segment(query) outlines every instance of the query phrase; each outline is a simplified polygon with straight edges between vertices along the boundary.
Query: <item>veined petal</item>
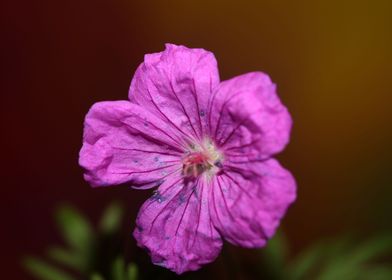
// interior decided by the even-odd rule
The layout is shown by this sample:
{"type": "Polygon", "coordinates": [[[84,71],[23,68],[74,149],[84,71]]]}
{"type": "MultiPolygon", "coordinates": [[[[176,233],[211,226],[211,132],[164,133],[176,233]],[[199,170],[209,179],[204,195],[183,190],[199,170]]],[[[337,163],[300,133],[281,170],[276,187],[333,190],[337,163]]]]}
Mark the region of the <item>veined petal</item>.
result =
{"type": "Polygon", "coordinates": [[[296,184],[290,172],[281,167],[276,160],[271,159],[263,162],[250,163],[246,166],[235,164],[232,165],[226,164],[223,173],[219,176],[215,177],[211,187],[210,200],[211,215],[214,225],[225,239],[231,243],[245,247],[259,247],[264,246],[267,240],[272,237],[288,207],[295,200],[296,194],[296,184]]]}
{"type": "Polygon", "coordinates": [[[153,263],[167,268],[179,274],[191,270],[196,270],[204,264],[211,262],[215,259],[221,250],[222,242],[219,234],[212,224],[210,217],[210,213],[207,195],[208,195],[208,186],[201,183],[187,182],[180,175],[176,176],[171,176],[170,179],[160,186],[158,191],[152,196],[150,200],[146,201],[140,210],[136,223],[137,224],[134,235],[140,247],[147,248],[152,259],[153,263]]]}
{"type": "Polygon", "coordinates": [[[206,115],[208,99],[211,94],[219,84],[219,76],[217,67],[217,63],[213,54],[202,49],[190,49],[183,46],[178,46],[170,44],[166,44],[166,48],[163,52],[150,54],[146,55],[143,63],[138,67],[131,84],[129,94],[129,99],[134,103],[140,105],[169,123],[186,138],[195,139],[201,139],[205,132],[206,128],[206,115]]]}
{"type": "Polygon", "coordinates": [[[215,140],[218,146],[232,154],[244,155],[245,157],[266,158],[281,151],[289,141],[289,135],[292,123],[291,118],[286,108],[280,101],[276,93],[276,88],[267,75],[260,72],[254,72],[239,76],[221,83],[217,91],[211,98],[208,117],[210,125],[210,133],[215,140]]]}
{"type": "Polygon", "coordinates": [[[104,186],[129,182],[135,187],[153,187],[161,183],[167,175],[181,168],[180,160],[182,149],[180,139],[172,128],[160,119],[155,117],[138,106],[128,101],[109,101],[94,104],[85,117],[83,144],[80,154],[79,163],[85,170],[85,178],[92,186],[104,186]]]}

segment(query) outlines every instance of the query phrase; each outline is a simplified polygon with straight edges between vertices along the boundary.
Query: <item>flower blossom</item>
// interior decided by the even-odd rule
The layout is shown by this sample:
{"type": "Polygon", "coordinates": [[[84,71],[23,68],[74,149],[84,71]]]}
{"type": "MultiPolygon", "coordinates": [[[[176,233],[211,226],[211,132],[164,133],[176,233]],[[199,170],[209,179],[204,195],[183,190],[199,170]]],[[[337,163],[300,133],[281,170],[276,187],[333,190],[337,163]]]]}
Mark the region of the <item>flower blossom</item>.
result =
{"type": "Polygon", "coordinates": [[[79,161],[85,171],[84,178],[93,186],[106,186],[126,183],[137,189],[156,188],[152,196],[142,206],[137,217],[134,236],[138,244],[149,252],[153,263],[167,268],[179,274],[187,271],[199,269],[202,265],[212,262],[219,254],[224,240],[236,245],[249,248],[262,247],[274,234],[289,205],[296,199],[296,183],[290,172],[283,168],[272,156],[282,151],[288,142],[292,121],[288,111],[276,94],[276,87],[267,75],[261,72],[252,72],[220,82],[216,60],[212,52],[168,44],[163,52],[145,55],[144,61],[137,69],[130,86],[129,100],[99,102],[93,105],[85,119],[83,143],[79,161]]]}

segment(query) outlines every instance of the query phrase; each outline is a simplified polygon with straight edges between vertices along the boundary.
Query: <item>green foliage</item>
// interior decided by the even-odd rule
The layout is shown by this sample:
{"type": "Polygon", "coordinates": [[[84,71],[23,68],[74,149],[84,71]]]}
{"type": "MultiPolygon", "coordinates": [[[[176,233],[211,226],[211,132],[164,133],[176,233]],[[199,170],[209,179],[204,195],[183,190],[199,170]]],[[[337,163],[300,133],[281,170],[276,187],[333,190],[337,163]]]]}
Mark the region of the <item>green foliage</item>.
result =
{"type": "Polygon", "coordinates": [[[138,268],[136,264],[135,263],[131,263],[128,265],[127,274],[128,280],[137,280],[138,278],[138,268]]]}
{"type": "Polygon", "coordinates": [[[83,258],[83,255],[81,255],[76,252],[72,251],[68,249],[64,249],[59,247],[50,247],[47,253],[50,258],[55,261],[69,268],[81,271],[86,271],[88,268],[88,262],[87,264],[88,259],[83,258]]]}
{"type": "Polygon", "coordinates": [[[286,279],[285,271],[282,268],[284,267],[287,260],[289,248],[288,247],[288,243],[285,235],[280,231],[275,234],[275,235],[270,241],[269,239],[267,246],[261,251],[262,255],[263,264],[262,269],[264,270],[264,274],[268,274],[268,277],[272,279],[286,279]]]}
{"type": "Polygon", "coordinates": [[[76,280],[70,276],[63,271],[52,266],[44,262],[33,257],[28,257],[26,258],[25,258],[23,263],[25,267],[29,270],[31,274],[37,278],[44,280],[76,280]]]}
{"type": "Polygon", "coordinates": [[[90,279],[93,280],[104,280],[104,279],[101,275],[97,273],[94,273],[92,274],[90,279]]]}
{"type": "Polygon", "coordinates": [[[392,235],[381,235],[364,242],[358,242],[351,236],[347,236],[332,240],[327,240],[321,241],[311,246],[307,249],[299,253],[298,256],[290,261],[288,259],[288,243],[282,232],[278,232],[275,236],[262,251],[262,259],[261,272],[263,279],[283,280],[304,280],[308,279],[315,280],[335,280],[339,279],[350,280],[365,280],[372,279],[381,280],[392,279],[392,268],[390,263],[379,263],[382,257],[392,256],[392,235]]]}
{"type": "Polygon", "coordinates": [[[124,261],[122,257],[117,257],[114,261],[112,265],[112,280],[126,280],[125,277],[125,265],[124,261]]]}
{"type": "Polygon", "coordinates": [[[384,265],[379,266],[375,265],[363,271],[359,279],[360,280],[366,280],[370,279],[375,280],[391,280],[392,278],[392,267],[384,265]]]}
{"type": "Polygon", "coordinates": [[[100,226],[100,231],[105,234],[112,234],[119,230],[121,226],[121,224],[123,217],[123,209],[120,204],[115,202],[110,205],[107,208],[103,214],[100,223],[99,228],[100,226]]]}
{"type": "Polygon", "coordinates": [[[111,280],[137,280],[138,278],[138,272],[136,264],[132,263],[131,262],[128,266],[126,270],[125,268],[125,264],[124,259],[120,256],[114,260],[114,261],[112,265],[112,276],[111,280]]]}
{"type": "MultiPolygon", "coordinates": [[[[56,222],[67,247],[52,246],[47,252],[47,256],[55,264],[32,257],[25,258],[23,262],[24,267],[35,277],[42,280],[72,280],[79,279],[102,280],[137,280],[139,276],[138,267],[133,263],[126,263],[122,250],[120,232],[124,210],[118,203],[114,203],[105,208],[96,230],[85,216],[72,207],[65,205],[59,208],[55,215],[56,222]]],[[[355,238],[348,236],[332,240],[326,240],[316,243],[289,261],[289,248],[287,240],[282,232],[278,232],[265,248],[261,250],[262,264],[260,271],[264,279],[281,280],[335,280],[339,279],[350,280],[392,280],[392,266],[381,259],[392,255],[392,238],[391,234],[378,236],[364,242],[356,242],[355,238]]]]}
{"type": "Polygon", "coordinates": [[[69,280],[80,279],[103,280],[137,280],[137,268],[135,264],[131,263],[126,267],[124,258],[120,253],[121,248],[114,247],[111,251],[107,252],[103,247],[105,243],[110,244],[117,244],[119,237],[123,215],[123,209],[119,203],[113,203],[105,209],[99,222],[98,231],[94,229],[85,216],[69,205],[62,205],[55,214],[55,219],[61,234],[67,246],[65,249],[57,246],[50,247],[47,254],[50,259],[58,264],[61,268],[32,257],[25,258],[23,262],[24,267],[34,276],[38,279],[45,280],[69,280]],[[108,272],[105,268],[106,263],[101,263],[101,260],[108,259],[113,259],[110,254],[115,254],[117,257],[108,269],[108,272]],[[68,273],[64,272],[63,268],[70,272],[68,273]],[[109,256],[105,256],[101,254],[109,254],[109,256]]]}
{"type": "MultiPolygon", "coordinates": [[[[125,268],[125,264],[124,260],[122,256],[118,256],[113,262],[112,264],[111,271],[111,280],[137,280],[138,278],[138,272],[136,264],[132,263],[131,262],[128,266],[126,270],[125,268]]],[[[106,280],[99,274],[97,273],[93,273],[90,279],[93,280],[106,280]]]]}
{"type": "Polygon", "coordinates": [[[84,216],[80,214],[77,210],[70,206],[64,205],[57,210],[56,217],[56,221],[60,231],[62,234],[64,239],[73,250],[81,252],[87,252],[90,248],[91,244],[95,237],[93,233],[93,230],[90,224],[84,216]]]}
{"type": "Polygon", "coordinates": [[[307,279],[328,280],[343,279],[347,280],[376,279],[390,279],[391,274],[390,263],[384,265],[373,263],[384,256],[391,255],[392,251],[392,239],[390,235],[381,235],[363,243],[355,244],[352,238],[347,237],[331,241],[325,241],[309,248],[298,256],[291,264],[288,268],[287,273],[291,280],[307,279]]]}
{"type": "Polygon", "coordinates": [[[312,268],[314,268],[318,260],[322,254],[326,247],[322,244],[316,244],[316,245],[305,251],[299,254],[301,255],[296,259],[289,265],[287,270],[291,280],[297,280],[304,279],[305,275],[311,272],[312,272],[312,268]]]}

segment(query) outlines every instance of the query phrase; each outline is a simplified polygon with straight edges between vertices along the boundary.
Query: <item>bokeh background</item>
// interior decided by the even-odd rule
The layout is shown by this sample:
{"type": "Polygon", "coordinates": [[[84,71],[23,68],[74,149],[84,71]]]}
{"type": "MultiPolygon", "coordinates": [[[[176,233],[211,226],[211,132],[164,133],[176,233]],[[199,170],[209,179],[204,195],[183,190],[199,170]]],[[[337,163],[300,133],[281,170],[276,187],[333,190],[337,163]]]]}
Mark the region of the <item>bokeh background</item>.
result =
{"type": "MultiPolygon", "coordinates": [[[[298,182],[298,200],[289,210],[282,226],[289,240],[293,254],[320,238],[349,232],[365,237],[377,232],[391,230],[392,196],[392,0],[267,1],[134,1],[128,0],[4,1],[0,3],[1,25],[1,109],[0,113],[1,135],[1,244],[1,274],[3,279],[30,279],[20,265],[20,257],[27,253],[41,254],[48,244],[58,242],[58,234],[53,223],[53,212],[59,203],[68,202],[83,210],[93,220],[107,203],[114,199],[122,201],[127,207],[127,224],[130,234],[138,208],[152,192],[130,190],[127,186],[93,189],[82,179],[82,172],[77,163],[81,142],[83,118],[91,105],[97,101],[126,99],[131,79],[144,54],[163,50],[165,42],[208,49],[216,54],[222,80],[250,71],[261,70],[269,74],[277,85],[280,96],[289,109],[294,119],[291,143],[279,157],[283,165],[293,172],[298,182]]],[[[205,276],[219,275],[225,279],[224,265],[220,259],[203,269],[205,276]]],[[[136,249],[134,240],[129,233],[127,244],[131,259],[145,253],[136,249]]],[[[253,250],[228,248],[245,259],[252,259],[253,250]]]]}

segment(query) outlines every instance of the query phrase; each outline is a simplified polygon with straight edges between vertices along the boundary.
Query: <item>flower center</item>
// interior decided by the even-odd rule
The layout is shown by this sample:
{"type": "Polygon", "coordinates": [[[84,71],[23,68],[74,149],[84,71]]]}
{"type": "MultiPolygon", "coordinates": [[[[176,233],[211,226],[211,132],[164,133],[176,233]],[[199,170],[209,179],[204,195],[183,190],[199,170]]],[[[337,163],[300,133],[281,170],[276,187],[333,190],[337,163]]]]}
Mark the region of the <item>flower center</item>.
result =
{"type": "Polygon", "coordinates": [[[208,177],[211,177],[217,173],[220,169],[222,162],[223,158],[223,154],[219,151],[211,140],[206,139],[200,144],[196,144],[190,145],[189,149],[186,153],[183,159],[183,176],[191,178],[195,178],[203,174],[208,177]]]}

